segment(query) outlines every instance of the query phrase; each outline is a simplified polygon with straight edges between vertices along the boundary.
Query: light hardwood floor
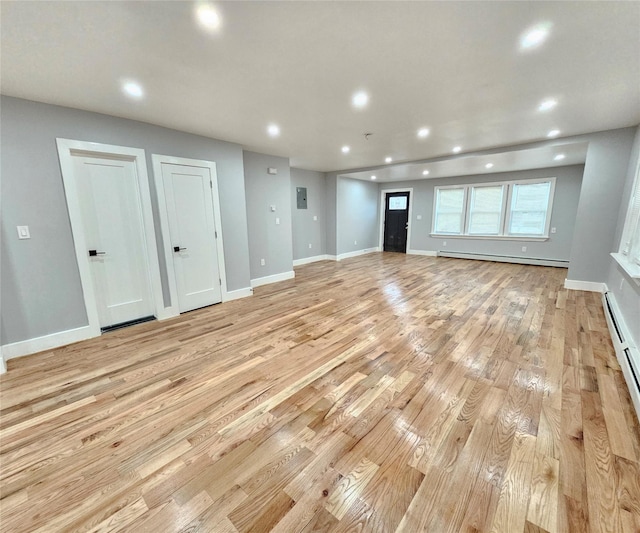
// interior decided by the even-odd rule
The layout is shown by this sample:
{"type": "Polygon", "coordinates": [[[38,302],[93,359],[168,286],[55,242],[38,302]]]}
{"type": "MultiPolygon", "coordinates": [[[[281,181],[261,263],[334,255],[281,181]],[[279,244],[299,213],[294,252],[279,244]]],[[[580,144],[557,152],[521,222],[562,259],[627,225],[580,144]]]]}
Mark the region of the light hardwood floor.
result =
{"type": "Polygon", "coordinates": [[[640,532],[640,430],[609,338],[598,294],[563,290],[564,269],[377,253],[337,263],[323,262],[297,268],[296,279],[256,289],[254,297],[189,313],[168,322],[142,324],[75,345],[11,361],[8,373],[1,378],[1,531],[35,531],[342,532],[627,532],[640,532]]]}

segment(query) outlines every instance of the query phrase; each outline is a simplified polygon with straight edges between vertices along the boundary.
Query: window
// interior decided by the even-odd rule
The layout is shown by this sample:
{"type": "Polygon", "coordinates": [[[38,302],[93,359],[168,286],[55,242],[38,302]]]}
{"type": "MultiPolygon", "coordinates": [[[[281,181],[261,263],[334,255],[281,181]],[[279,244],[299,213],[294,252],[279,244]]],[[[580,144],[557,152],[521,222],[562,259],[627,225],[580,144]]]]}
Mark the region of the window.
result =
{"type": "Polygon", "coordinates": [[[434,232],[441,234],[460,234],[463,230],[464,218],[463,220],[465,200],[465,187],[459,188],[436,188],[436,204],[434,226],[434,232]]]}
{"type": "Polygon", "coordinates": [[[452,187],[435,187],[433,226],[433,235],[457,235],[471,237],[486,237],[528,239],[547,239],[548,235],[555,184],[555,177],[546,179],[513,181],[495,183],[463,185],[452,187]]]}
{"type": "Polygon", "coordinates": [[[627,269],[634,277],[640,277],[638,274],[640,265],[640,161],[639,159],[632,194],[630,200],[620,245],[620,253],[613,256],[617,259],[632,266],[631,272],[627,269]]]}

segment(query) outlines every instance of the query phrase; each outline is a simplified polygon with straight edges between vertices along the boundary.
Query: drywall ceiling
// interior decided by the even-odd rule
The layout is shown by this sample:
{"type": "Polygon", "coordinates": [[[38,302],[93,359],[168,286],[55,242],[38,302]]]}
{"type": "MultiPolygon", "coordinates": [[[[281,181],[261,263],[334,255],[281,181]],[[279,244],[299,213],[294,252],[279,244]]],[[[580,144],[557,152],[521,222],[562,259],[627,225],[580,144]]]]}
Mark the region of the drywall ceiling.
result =
{"type": "Polygon", "coordinates": [[[1,89],[3,94],[133,119],[242,144],[246,149],[290,158],[292,166],[325,171],[381,165],[388,156],[395,162],[437,158],[460,146],[463,153],[545,139],[549,130],[558,129],[561,137],[639,124],[640,120],[640,2],[212,2],[222,24],[215,31],[205,30],[196,20],[197,3],[152,1],[29,2],[1,2],[1,89]],[[539,24],[547,24],[548,39],[536,49],[520,50],[522,33],[539,24]],[[122,93],[121,82],[133,79],[142,85],[145,97],[135,100],[122,93]],[[352,107],[352,95],[361,89],[369,95],[368,105],[362,109],[352,107]],[[541,101],[553,97],[558,105],[545,112],[537,110],[541,101]],[[266,127],[274,122],[280,129],[279,137],[269,137],[266,127]],[[416,131],[425,126],[431,131],[427,138],[417,138],[416,131]],[[348,155],[341,152],[343,145],[351,146],[348,155]]]}
{"type": "Polygon", "coordinates": [[[393,182],[407,180],[442,178],[455,176],[478,175],[581,164],[585,164],[588,142],[582,142],[566,143],[559,140],[534,148],[510,150],[487,154],[463,154],[432,161],[389,165],[371,170],[340,173],[342,177],[371,181],[374,175],[377,182],[393,182]]]}

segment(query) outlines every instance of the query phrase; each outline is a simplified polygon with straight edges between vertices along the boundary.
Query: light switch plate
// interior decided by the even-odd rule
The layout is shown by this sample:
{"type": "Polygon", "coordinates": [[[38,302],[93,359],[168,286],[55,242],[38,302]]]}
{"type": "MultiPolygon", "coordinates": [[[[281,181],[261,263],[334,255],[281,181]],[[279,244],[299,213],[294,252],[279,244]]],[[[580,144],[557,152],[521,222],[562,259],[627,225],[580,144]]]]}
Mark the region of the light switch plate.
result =
{"type": "Polygon", "coordinates": [[[313,218],[314,221],[317,221],[318,219],[317,215],[314,215],[313,218]]]}
{"type": "Polygon", "coordinates": [[[275,222],[276,225],[279,225],[280,223],[280,218],[278,217],[276,217],[275,222]]]}
{"type": "Polygon", "coordinates": [[[422,215],[417,215],[417,220],[421,220],[422,219],[422,215]]]}
{"type": "Polygon", "coordinates": [[[29,226],[17,226],[17,230],[19,239],[30,239],[30,233],[29,226]]]}

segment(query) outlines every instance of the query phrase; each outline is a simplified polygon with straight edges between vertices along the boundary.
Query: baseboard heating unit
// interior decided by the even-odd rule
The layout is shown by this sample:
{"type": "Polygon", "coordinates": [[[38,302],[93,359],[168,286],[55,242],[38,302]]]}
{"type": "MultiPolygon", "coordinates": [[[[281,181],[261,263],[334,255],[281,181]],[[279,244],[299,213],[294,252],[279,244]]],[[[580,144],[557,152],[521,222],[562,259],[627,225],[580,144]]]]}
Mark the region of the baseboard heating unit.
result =
{"type": "Polygon", "coordinates": [[[634,344],[615,301],[613,294],[609,292],[605,292],[602,297],[604,310],[608,326],[617,357],[627,384],[634,407],[637,415],[640,421],[640,350],[634,344]]]}
{"type": "Polygon", "coordinates": [[[498,255],[484,254],[463,252],[445,251],[440,250],[437,255],[440,257],[456,258],[465,259],[472,259],[488,261],[501,262],[542,266],[548,266],[566,268],[569,266],[569,261],[523,257],[498,255]]]}

